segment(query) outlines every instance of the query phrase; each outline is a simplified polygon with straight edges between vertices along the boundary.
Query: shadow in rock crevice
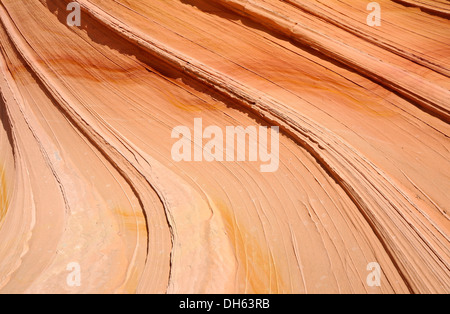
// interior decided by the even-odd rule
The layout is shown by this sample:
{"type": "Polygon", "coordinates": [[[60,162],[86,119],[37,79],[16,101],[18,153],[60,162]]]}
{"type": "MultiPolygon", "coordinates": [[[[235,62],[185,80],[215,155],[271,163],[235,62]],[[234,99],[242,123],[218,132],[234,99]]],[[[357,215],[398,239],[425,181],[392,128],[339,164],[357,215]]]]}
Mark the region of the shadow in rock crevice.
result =
{"type": "MultiPolygon", "coordinates": [[[[85,32],[91,41],[95,43],[116,51],[125,56],[136,59],[148,72],[155,73],[172,82],[179,84],[180,82],[186,86],[200,93],[207,95],[213,99],[222,103],[228,107],[245,114],[260,125],[269,126],[273,124],[248,108],[243,106],[239,100],[218,91],[216,86],[213,86],[195,77],[180,70],[162,58],[158,58],[148,52],[143,48],[131,42],[126,38],[119,35],[107,26],[101,23],[87,13],[82,11],[81,26],[77,28],[85,32]]],[[[73,27],[67,25],[67,16],[66,5],[72,1],[64,0],[54,0],[46,3],[47,8],[57,17],[61,24],[73,31],[73,27]]]]}
{"type": "Polygon", "coordinates": [[[14,138],[13,136],[11,122],[8,115],[6,107],[6,103],[4,102],[3,97],[1,94],[1,89],[0,92],[0,123],[6,134],[7,138],[8,141],[12,151],[13,156],[15,156],[15,149],[14,138]]]}

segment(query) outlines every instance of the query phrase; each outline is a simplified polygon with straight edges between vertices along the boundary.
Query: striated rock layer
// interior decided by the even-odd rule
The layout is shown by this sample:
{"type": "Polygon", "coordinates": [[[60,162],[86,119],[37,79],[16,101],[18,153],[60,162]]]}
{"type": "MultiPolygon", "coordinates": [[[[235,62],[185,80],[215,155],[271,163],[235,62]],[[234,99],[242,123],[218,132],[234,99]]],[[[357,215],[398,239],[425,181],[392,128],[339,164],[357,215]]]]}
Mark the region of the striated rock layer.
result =
{"type": "Polygon", "coordinates": [[[80,0],[81,26],[67,26],[68,0],[0,0],[0,285],[0,293],[450,293],[450,193],[450,5],[445,1],[381,1],[381,26],[367,26],[367,0],[132,0],[80,0]],[[200,117],[204,127],[266,126],[279,126],[279,168],[273,172],[261,172],[259,163],[251,161],[174,161],[172,130],[180,125],[192,128],[200,117]],[[381,266],[379,284],[370,284],[373,262],[381,266]],[[78,266],[79,282],[70,281],[75,272],[78,266]]]}

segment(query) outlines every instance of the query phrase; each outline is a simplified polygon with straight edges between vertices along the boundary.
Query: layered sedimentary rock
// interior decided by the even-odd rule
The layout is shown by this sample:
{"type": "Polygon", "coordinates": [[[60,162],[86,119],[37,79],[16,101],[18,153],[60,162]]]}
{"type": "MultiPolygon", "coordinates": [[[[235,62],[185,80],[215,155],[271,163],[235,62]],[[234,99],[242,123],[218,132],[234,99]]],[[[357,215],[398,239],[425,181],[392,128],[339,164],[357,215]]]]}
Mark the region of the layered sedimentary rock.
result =
{"type": "Polygon", "coordinates": [[[67,24],[69,0],[0,0],[0,114],[0,293],[450,293],[449,205],[450,175],[449,113],[450,109],[450,6],[444,1],[381,1],[381,26],[367,25],[368,1],[232,0],[78,0],[81,10],[80,26],[67,24]],[[173,130],[181,125],[192,129],[200,118],[204,128],[211,125],[224,132],[229,127],[279,127],[279,165],[275,172],[262,172],[258,161],[178,161],[173,158],[173,130]],[[379,283],[370,285],[371,267],[375,263],[381,267],[379,283]]]}

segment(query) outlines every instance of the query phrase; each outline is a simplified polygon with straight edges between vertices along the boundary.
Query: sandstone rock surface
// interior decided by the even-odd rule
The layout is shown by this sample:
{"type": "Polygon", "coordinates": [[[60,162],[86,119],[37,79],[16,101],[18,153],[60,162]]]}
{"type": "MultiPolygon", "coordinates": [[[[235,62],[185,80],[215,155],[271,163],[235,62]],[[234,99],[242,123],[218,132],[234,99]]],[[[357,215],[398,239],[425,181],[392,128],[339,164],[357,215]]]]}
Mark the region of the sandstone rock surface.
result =
{"type": "Polygon", "coordinates": [[[67,26],[68,0],[0,0],[0,293],[450,293],[450,126],[450,6],[448,1],[379,0],[382,15],[381,26],[367,26],[367,0],[76,0],[81,9],[81,26],[67,26]],[[201,117],[204,127],[279,126],[279,169],[273,173],[260,172],[260,164],[250,161],[175,162],[172,156],[172,132],[178,125],[190,127],[201,117]],[[380,285],[368,286],[368,264],[381,265],[380,285]],[[80,284],[67,284],[73,263],[80,266],[80,284]]]}

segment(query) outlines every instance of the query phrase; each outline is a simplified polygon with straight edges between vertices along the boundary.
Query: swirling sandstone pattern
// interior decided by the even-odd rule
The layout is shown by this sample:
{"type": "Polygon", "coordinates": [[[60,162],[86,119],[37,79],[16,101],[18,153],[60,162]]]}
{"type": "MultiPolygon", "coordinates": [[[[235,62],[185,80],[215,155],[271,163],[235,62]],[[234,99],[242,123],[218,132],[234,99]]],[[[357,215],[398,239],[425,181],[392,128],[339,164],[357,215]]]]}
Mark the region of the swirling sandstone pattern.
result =
{"type": "Polygon", "coordinates": [[[367,26],[366,0],[77,0],[82,9],[81,27],[67,26],[67,0],[0,0],[0,22],[0,293],[450,293],[449,205],[450,177],[450,6],[447,1],[381,0],[382,26],[367,26]],[[202,118],[204,126],[280,126],[280,165],[277,172],[263,174],[254,162],[175,162],[171,156],[173,127],[192,125],[195,118],[202,118]],[[382,268],[381,286],[367,286],[368,263],[377,262],[382,268]],[[81,285],[69,286],[66,281],[70,262],[81,266],[81,285]]]}

